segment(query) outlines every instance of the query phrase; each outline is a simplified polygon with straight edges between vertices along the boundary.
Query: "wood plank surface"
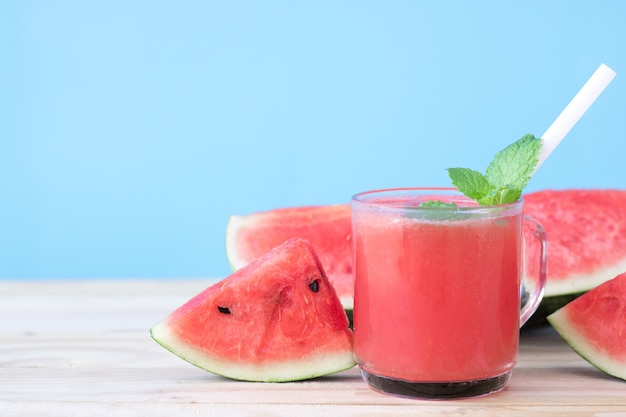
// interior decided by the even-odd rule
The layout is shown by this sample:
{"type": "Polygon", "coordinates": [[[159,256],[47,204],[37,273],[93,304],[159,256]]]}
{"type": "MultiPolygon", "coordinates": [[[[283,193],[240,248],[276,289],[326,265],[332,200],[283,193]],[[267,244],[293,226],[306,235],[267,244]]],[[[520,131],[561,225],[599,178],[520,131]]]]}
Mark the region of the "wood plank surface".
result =
{"type": "Polygon", "coordinates": [[[207,280],[108,280],[104,281],[0,281],[0,416],[210,416],[377,416],[381,415],[460,416],[590,416],[607,417],[626,416],[626,382],[607,376],[579,357],[549,328],[523,332],[519,362],[506,389],[502,392],[478,398],[450,401],[427,401],[398,398],[374,392],[362,381],[356,368],[333,375],[308,381],[289,383],[252,383],[233,381],[210,374],[185,362],[163,349],[150,338],[149,328],[213,281],[207,280]]]}

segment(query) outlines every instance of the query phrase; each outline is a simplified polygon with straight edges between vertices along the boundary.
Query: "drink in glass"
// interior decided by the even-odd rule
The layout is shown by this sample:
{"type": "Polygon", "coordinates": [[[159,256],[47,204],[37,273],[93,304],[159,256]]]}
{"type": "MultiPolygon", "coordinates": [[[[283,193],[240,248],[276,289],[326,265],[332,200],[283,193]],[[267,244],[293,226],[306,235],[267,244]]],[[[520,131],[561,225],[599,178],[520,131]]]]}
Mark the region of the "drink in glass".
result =
{"type": "MultiPolygon", "coordinates": [[[[522,277],[524,273],[522,228],[524,223],[523,201],[505,205],[482,207],[452,189],[395,189],[360,193],[353,197],[351,204],[353,222],[355,290],[354,311],[354,349],[364,379],[377,390],[402,396],[430,398],[450,398],[480,395],[500,390],[509,378],[518,355],[519,327],[535,310],[540,300],[545,282],[545,250],[541,259],[540,278],[532,293],[521,309],[522,277]],[[419,206],[423,201],[438,201],[429,207],[419,206]]],[[[546,248],[540,225],[528,218],[525,222],[534,227],[541,246],[546,248]]]]}

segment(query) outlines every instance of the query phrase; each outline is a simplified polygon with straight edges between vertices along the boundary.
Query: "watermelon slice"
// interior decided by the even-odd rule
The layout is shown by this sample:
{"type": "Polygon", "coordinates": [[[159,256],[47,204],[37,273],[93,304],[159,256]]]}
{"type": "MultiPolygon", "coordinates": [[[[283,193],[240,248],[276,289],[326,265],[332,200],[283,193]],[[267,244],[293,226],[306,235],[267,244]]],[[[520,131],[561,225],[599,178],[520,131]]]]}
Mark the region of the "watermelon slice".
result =
{"type": "MultiPolygon", "coordinates": [[[[587,291],[612,278],[626,270],[626,190],[579,189],[545,190],[524,195],[525,205],[524,212],[538,219],[545,229],[548,241],[548,274],[544,297],[538,310],[527,323],[525,327],[533,327],[547,324],[545,317],[587,291]]],[[[533,258],[536,254],[529,253],[531,265],[539,264],[533,258]]]]}
{"type": "Polygon", "coordinates": [[[623,273],[591,290],[584,294],[549,316],[548,320],[567,343],[581,356],[594,366],[610,375],[626,380],[626,273],[623,273]]]}
{"type": "Polygon", "coordinates": [[[348,319],[310,244],[303,239],[290,239],[213,286],[209,287],[172,313],[163,321],[151,329],[151,335],[161,345],[176,355],[199,367],[219,375],[238,380],[279,382],[307,379],[348,369],[355,365],[352,350],[352,332],[348,326],[348,319]]]}
{"type": "Polygon", "coordinates": [[[296,237],[308,240],[312,245],[345,309],[352,309],[353,303],[352,254],[351,229],[350,205],[343,205],[312,206],[283,208],[241,216],[234,215],[230,217],[226,232],[226,248],[228,260],[233,270],[239,269],[288,239],[296,237]]]}

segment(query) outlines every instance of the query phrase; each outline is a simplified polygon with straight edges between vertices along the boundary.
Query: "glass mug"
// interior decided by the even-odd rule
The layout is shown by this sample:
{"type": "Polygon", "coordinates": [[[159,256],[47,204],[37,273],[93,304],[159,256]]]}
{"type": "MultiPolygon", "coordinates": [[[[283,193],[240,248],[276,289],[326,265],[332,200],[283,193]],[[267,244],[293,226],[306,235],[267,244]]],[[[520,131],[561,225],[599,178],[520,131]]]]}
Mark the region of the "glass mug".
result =
{"type": "Polygon", "coordinates": [[[517,360],[520,328],[536,310],[542,298],[546,277],[546,238],[542,227],[536,220],[523,214],[523,199],[511,204],[482,207],[452,188],[408,188],[371,191],[356,194],[351,201],[354,253],[355,295],[354,302],[354,351],[363,378],[372,388],[385,393],[406,397],[440,399],[476,396],[498,391],[504,387],[517,360]],[[534,236],[539,243],[537,265],[525,268],[525,235],[534,236]],[[422,201],[455,202],[456,207],[417,207],[422,201]],[[525,274],[525,269],[535,271],[535,280],[525,274]],[[523,228],[531,228],[531,233],[523,233],[523,228]]]}

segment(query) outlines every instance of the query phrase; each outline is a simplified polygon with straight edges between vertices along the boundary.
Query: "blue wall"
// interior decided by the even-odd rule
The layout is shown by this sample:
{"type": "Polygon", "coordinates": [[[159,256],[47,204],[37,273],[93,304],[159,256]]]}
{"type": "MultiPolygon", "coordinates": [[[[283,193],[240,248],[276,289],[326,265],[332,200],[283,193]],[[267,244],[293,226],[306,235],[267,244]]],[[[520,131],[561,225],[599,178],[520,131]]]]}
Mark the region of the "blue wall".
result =
{"type": "Polygon", "coordinates": [[[578,1],[323,1],[2,1],[0,9],[0,278],[215,277],[229,274],[224,245],[227,216],[290,206],[347,202],[353,193],[370,188],[449,184],[445,167],[462,166],[483,170],[495,152],[528,132],[541,135],[602,61],[619,75],[532,179],[528,189],[559,188],[626,188],[625,163],[626,95],[626,2],[618,0],[578,1]]]}

